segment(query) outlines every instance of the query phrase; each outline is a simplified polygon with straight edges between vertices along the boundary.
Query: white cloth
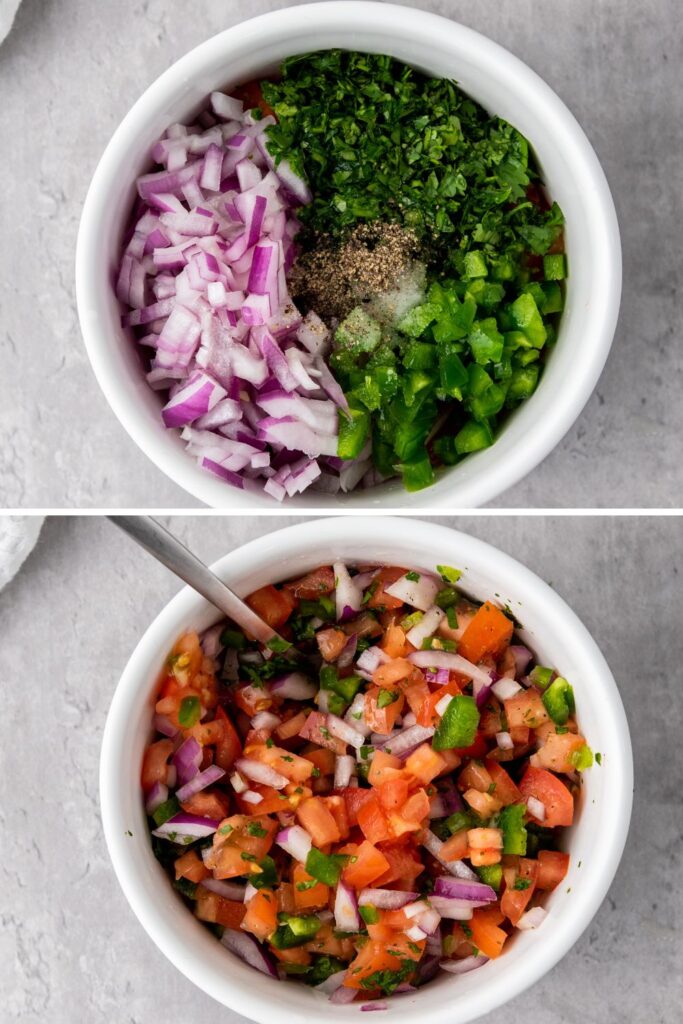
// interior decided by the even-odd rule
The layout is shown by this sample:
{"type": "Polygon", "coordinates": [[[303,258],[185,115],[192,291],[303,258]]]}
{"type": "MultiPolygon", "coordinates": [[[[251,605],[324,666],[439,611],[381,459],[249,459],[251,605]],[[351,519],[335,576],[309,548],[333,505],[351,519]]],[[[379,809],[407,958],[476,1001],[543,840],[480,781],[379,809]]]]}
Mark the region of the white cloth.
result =
{"type": "Polygon", "coordinates": [[[33,549],[38,539],[44,520],[44,516],[0,516],[0,590],[5,587],[16,574],[25,560],[33,549]]]}
{"type": "Polygon", "coordinates": [[[16,12],[20,4],[21,0],[0,0],[0,45],[8,34],[12,26],[16,12]]]}

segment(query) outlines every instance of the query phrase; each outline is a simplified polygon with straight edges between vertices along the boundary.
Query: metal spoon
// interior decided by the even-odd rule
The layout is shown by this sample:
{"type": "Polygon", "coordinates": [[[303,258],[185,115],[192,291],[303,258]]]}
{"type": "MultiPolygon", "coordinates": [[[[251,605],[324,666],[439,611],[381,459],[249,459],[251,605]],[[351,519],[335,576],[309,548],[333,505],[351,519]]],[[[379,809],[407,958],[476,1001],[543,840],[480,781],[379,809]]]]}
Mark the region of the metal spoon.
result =
{"type": "Polygon", "coordinates": [[[108,516],[107,518],[132,538],[142,547],[262,644],[273,648],[282,645],[283,649],[289,647],[288,643],[262,619],[185,546],[163,526],[150,516],[108,516]]]}

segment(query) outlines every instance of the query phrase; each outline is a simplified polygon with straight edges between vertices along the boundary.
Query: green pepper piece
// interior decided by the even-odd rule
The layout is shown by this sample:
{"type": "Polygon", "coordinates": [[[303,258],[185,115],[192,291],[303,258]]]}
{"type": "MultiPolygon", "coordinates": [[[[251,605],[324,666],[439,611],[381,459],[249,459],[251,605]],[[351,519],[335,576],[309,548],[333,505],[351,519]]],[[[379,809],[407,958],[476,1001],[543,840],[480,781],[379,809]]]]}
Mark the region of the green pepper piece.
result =
{"type": "Polygon", "coordinates": [[[553,721],[559,725],[564,725],[575,708],[573,690],[567,680],[562,677],[558,677],[550,685],[541,696],[547,712],[553,721]]]}
{"type": "Polygon", "coordinates": [[[379,920],[379,913],[375,906],[369,905],[359,905],[359,912],[361,917],[366,924],[376,924],[379,920]]]}
{"type": "Polygon", "coordinates": [[[426,454],[424,457],[400,464],[398,468],[402,472],[403,483],[407,491],[414,492],[431,485],[434,481],[435,477],[434,470],[428,457],[426,454]]]}
{"type": "Polygon", "coordinates": [[[175,796],[172,796],[157,807],[151,816],[158,828],[181,811],[180,805],[175,796]]]}
{"type": "Polygon", "coordinates": [[[541,690],[545,690],[550,683],[554,674],[554,670],[552,668],[540,666],[535,666],[529,675],[531,682],[541,690]]]}
{"type": "Polygon", "coordinates": [[[457,811],[445,819],[446,826],[451,835],[455,834],[465,829],[473,828],[475,820],[473,814],[468,811],[457,811]]]}
{"type": "Polygon", "coordinates": [[[480,717],[475,701],[473,697],[459,695],[453,697],[447,706],[434,735],[432,743],[433,749],[440,750],[469,747],[475,740],[480,717]]]}
{"type": "Polygon", "coordinates": [[[564,253],[548,254],[543,257],[543,263],[544,277],[546,281],[559,281],[565,279],[567,275],[566,270],[566,258],[564,253]]]}
{"type": "Polygon", "coordinates": [[[523,292],[511,305],[510,310],[515,326],[524,333],[533,346],[540,349],[545,343],[547,336],[547,332],[533,295],[528,292],[523,292]]]}
{"type": "Polygon", "coordinates": [[[455,437],[454,441],[455,449],[458,455],[462,455],[483,449],[491,445],[494,439],[491,429],[487,423],[469,420],[461,429],[455,437]]]}
{"type": "Polygon", "coordinates": [[[524,819],[527,809],[525,804],[512,804],[502,808],[499,817],[499,826],[503,834],[503,854],[525,855],[527,847],[527,832],[524,823],[524,819]]]}
{"type": "Polygon", "coordinates": [[[468,343],[477,364],[484,365],[490,362],[495,363],[499,362],[502,356],[504,340],[502,334],[498,331],[496,319],[492,317],[476,321],[468,337],[468,343]]]}
{"type": "Polygon", "coordinates": [[[594,759],[592,749],[585,744],[581,747],[572,753],[570,759],[572,764],[577,771],[584,771],[592,766],[594,759]]]}
{"type": "Polygon", "coordinates": [[[464,276],[468,279],[484,278],[488,276],[488,269],[486,259],[483,253],[479,250],[472,250],[464,255],[464,276]]]}
{"type": "Polygon", "coordinates": [[[497,892],[499,892],[502,884],[502,864],[495,864],[493,865],[484,865],[476,868],[477,873],[482,882],[492,887],[497,892]]]}
{"type": "Polygon", "coordinates": [[[262,860],[256,862],[261,871],[257,873],[253,872],[249,872],[249,880],[254,887],[258,889],[267,888],[274,888],[278,883],[278,875],[276,866],[274,861],[270,856],[266,855],[262,860]]]}
{"type": "Polygon", "coordinates": [[[333,854],[327,855],[312,847],[307,856],[305,867],[309,875],[326,885],[333,886],[337,884],[344,866],[349,859],[347,855],[333,854]]]}
{"type": "Polygon", "coordinates": [[[353,459],[358,456],[366,444],[370,430],[370,417],[367,411],[350,407],[348,413],[340,408],[338,415],[339,425],[337,453],[339,458],[346,459],[353,459]]]}
{"type": "Polygon", "coordinates": [[[190,696],[182,699],[178,715],[178,721],[181,727],[185,729],[192,728],[199,720],[201,713],[200,699],[196,696],[190,696]]]}
{"type": "Polygon", "coordinates": [[[536,388],[539,376],[539,367],[533,364],[526,367],[518,367],[513,370],[510,380],[507,392],[506,400],[508,404],[513,402],[522,401],[530,397],[536,388]]]}
{"type": "Polygon", "coordinates": [[[220,641],[223,646],[241,650],[245,648],[247,643],[246,638],[242,632],[235,629],[225,628],[220,635],[220,641]]]}
{"type": "Polygon", "coordinates": [[[396,326],[397,330],[413,338],[418,338],[438,315],[439,309],[437,305],[431,302],[427,302],[413,307],[401,317],[396,326]]]}

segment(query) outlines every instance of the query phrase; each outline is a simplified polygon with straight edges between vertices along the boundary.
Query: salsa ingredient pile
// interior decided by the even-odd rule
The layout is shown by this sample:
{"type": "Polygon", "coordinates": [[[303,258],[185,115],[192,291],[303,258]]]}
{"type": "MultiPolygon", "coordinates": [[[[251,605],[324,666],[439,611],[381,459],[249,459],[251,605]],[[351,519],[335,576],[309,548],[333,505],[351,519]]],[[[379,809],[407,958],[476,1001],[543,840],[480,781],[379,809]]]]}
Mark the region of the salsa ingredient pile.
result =
{"type": "Polygon", "coordinates": [[[247,84],[233,98],[216,91],[194,125],[171,124],[151,153],[159,168],[138,178],[138,196],[115,287],[126,312],[122,319],[151,358],[146,380],[169,397],[161,413],[166,427],[177,429],[200,466],[238,488],[263,490],[278,501],[312,487],[330,493],[378,484],[399,474],[408,491],[433,483],[440,469],[492,444],[506,414],[533,394],[562,309],[565,272],[561,209],[546,202],[526,139],[509,123],[489,114],[448,80],[427,78],[391,57],[333,50],[285,60],[279,81],[247,84]]]}
{"type": "Polygon", "coordinates": [[[260,647],[230,622],[179,638],[168,658],[155,707],[155,738],[145,751],[141,779],[155,852],[194,912],[232,952],[270,977],[295,979],[320,989],[335,1003],[372,1000],[415,989],[443,970],[460,975],[500,956],[515,930],[536,928],[544,921],[543,895],[561,883],[569,868],[562,832],[572,823],[581,774],[594,758],[577,726],[572,686],[551,668],[534,664],[532,652],[515,637],[512,615],[488,601],[478,606],[457,590],[458,571],[444,564],[433,573],[396,567],[348,566],[337,562],[282,585],[262,587],[247,599],[251,607],[288,640],[275,651],[260,647]]]}

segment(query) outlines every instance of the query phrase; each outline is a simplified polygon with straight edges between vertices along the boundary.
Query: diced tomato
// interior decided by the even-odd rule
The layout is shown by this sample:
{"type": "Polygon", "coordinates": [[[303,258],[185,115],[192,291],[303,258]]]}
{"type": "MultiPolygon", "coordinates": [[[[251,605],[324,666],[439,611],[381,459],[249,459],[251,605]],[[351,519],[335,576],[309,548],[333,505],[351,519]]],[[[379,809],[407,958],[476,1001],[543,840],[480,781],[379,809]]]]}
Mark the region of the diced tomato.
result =
{"type": "Polygon", "coordinates": [[[284,741],[298,735],[306,720],[306,715],[304,711],[300,711],[284,721],[280,725],[275,728],[275,734],[280,740],[284,741]]]}
{"type": "Polygon", "coordinates": [[[428,795],[424,789],[420,787],[403,805],[400,810],[400,816],[407,822],[415,826],[421,826],[424,820],[428,816],[430,809],[430,803],[428,795]]]}
{"type": "Polygon", "coordinates": [[[374,887],[390,886],[396,888],[401,887],[395,883],[403,882],[406,889],[410,889],[414,886],[415,880],[424,870],[424,864],[417,850],[411,846],[385,845],[381,846],[381,852],[388,862],[389,866],[385,873],[374,880],[374,887]]]}
{"type": "Polygon", "coordinates": [[[245,685],[239,687],[234,693],[233,699],[237,705],[251,719],[256,713],[270,708],[273,702],[269,693],[263,689],[258,688],[251,685],[245,685]]]}
{"type": "Polygon", "coordinates": [[[299,579],[284,584],[284,589],[292,592],[297,599],[313,601],[330,594],[335,589],[335,579],[333,570],[331,566],[320,566],[299,579]]]}
{"type": "Polygon", "coordinates": [[[463,759],[467,758],[480,759],[486,756],[488,749],[488,745],[485,737],[479,731],[473,744],[466,748],[457,748],[456,753],[463,759]]]}
{"type": "Polygon", "coordinates": [[[321,797],[310,797],[302,802],[296,809],[296,815],[301,824],[310,835],[316,847],[323,847],[328,844],[338,842],[341,837],[335,818],[321,797]]]}
{"type": "Polygon", "coordinates": [[[374,731],[387,736],[392,730],[397,719],[402,712],[405,701],[403,694],[399,693],[396,699],[384,707],[380,707],[378,702],[382,689],[372,685],[366,692],[365,697],[364,716],[366,724],[374,731]]]}
{"type": "Polygon", "coordinates": [[[538,870],[538,864],[534,859],[520,858],[519,869],[509,868],[504,869],[506,887],[500,902],[501,911],[510,921],[512,925],[516,926],[529,903],[534,892],[538,870]],[[527,888],[514,888],[519,879],[528,884],[527,888]]]}
{"type": "Polygon", "coordinates": [[[246,913],[246,906],[241,902],[228,900],[221,896],[204,889],[200,885],[196,894],[195,912],[198,919],[211,923],[215,923],[233,929],[239,929],[246,913]]]}
{"type": "Polygon", "coordinates": [[[486,793],[490,790],[492,783],[492,778],[484,764],[472,759],[463,769],[460,773],[457,780],[458,788],[462,791],[469,789],[474,789],[482,793],[486,793]]]}
{"type": "Polygon", "coordinates": [[[186,813],[217,820],[221,820],[227,816],[229,811],[229,800],[228,795],[215,790],[211,791],[204,790],[181,802],[181,807],[186,813]]]}
{"type": "Polygon", "coordinates": [[[439,752],[433,750],[430,744],[424,743],[409,755],[405,763],[405,768],[408,773],[426,785],[441,773],[446,766],[444,759],[439,752]]]}
{"type": "Polygon", "coordinates": [[[538,873],[536,883],[536,887],[540,890],[548,891],[554,889],[565,877],[569,869],[570,855],[559,851],[541,850],[538,854],[538,873]]]}
{"type": "Polygon", "coordinates": [[[466,828],[460,831],[455,833],[447,840],[443,844],[439,852],[439,858],[447,861],[460,860],[464,858],[468,855],[468,832],[466,828]]]}
{"type": "Polygon", "coordinates": [[[488,818],[500,810],[503,805],[494,794],[484,793],[472,788],[467,790],[463,794],[463,798],[472,809],[482,818],[488,818]]]}
{"type": "Polygon", "coordinates": [[[150,790],[156,782],[166,783],[168,775],[168,761],[173,753],[174,747],[173,742],[169,739],[163,739],[149,745],[144,753],[141,777],[142,788],[146,792],[150,790]]]}
{"type": "Polygon", "coordinates": [[[315,637],[320,653],[326,662],[336,661],[343,649],[348,639],[347,635],[343,630],[335,628],[328,628],[317,632],[315,637]]]}
{"type": "Polygon", "coordinates": [[[418,677],[413,680],[412,676],[409,685],[404,687],[404,694],[411,711],[415,714],[418,724],[423,724],[422,719],[425,716],[421,714],[425,705],[429,700],[431,695],[428,685],[421,672],[418,677]]]}
{"type": "Polygon", "coordinates": [[[567,772],[572,771],[574,767],[571,760],[572,755],[585,745],[585,738],[579,734],[568,733],[559,735],[555,732],[551,732],[547,737],[546,741],[533,756],[531,762],[533,766],[552,770],[558,772],[567,772]]]}
{"type": "Polygon", "coordinates": [[[406,632],[397,624],[391,624],[387,629],[380,646],[383,651],[392,659],[400,659],[405,655],[406,641],[406,632]]]}
{"type": "Polygon", "coordinates": [[[574,801],[571,793],[561,780],[545,769],[529,766],[521,780],[519,786],[520,791],[525,801],[531,796],[539,800],[545,806],[545,817],[543,822],[537,822],[548,828],[559,826],[568,826],[572,824],[574,809],[574,801]]]}
{"type": "Polygon", "coordinates": [[[321,927],[312,941],[306,944],[304,948],[310,952],[338,957],[345,960],[350,960],[354,952],[354,948],[352,940],[348,938],[337,938],[334,933],[334,922],[328,922],[321,927]]]}
{"type": "Polygon", "coordinates": [[[373,786],[379,786],[386,781],[398,777],[403,777],[402,772],[403,765],[400,759],[378,748],[373,755],[368,773],[368,782],[373,786]]]}
{"type": "Polygon", "coordinates": [[[521,802],[522,797],[518,788],[506,770],[496,762],[487,759],[485,762],[486,769],[495,787],[494,793],[504,806],[515,803],[521,802]]]}
{"type": "Polygon", "coordinates": [[[264,888],[257,891],[246,904],[246,913],[241,924],[242,929],[251,933],[261,940],[267,939],[277,929],[277,901],[272,891],[264,888]]]}
{"type": "Polygon", "coordinates": [[[357,809],[357,815],[358,823],[364,835],[371,843],[375,844],[390,838],[389,822],[377,798],[374,794],[370,799],[357,809]]]}
{"type": "Polygon", "coordinates": [[[391,688],[411,675],[414,669],[413,664],[403,657],[398,657],[393,660],[380,665],[373,673],[373,681],[374,685],[380,687],[391,688]]]}
{"type": "Polygon", "coordinates": [[[505,715],[509,727],[525,726],[529,728],[536,728],[547,722],[549,717],[542,700],[540,693],[532,687],[529,688],[504,701],[505,715]]]}
{"type": "Polygon", "coordinates": [[[293,897],[294,903],[297,910],[308,909],[320,909],[326,907],[329,900],[330,890],[328,886],[320,882],[316,882],[311,888],[305,888],[313,879],[306,871],[302,864],[295,863],[292,875],[293,897]]]}
{"type": "Polygon", "coordinates": [[[498,909],[494,908],[493,910],[485,909],[478,909],[474,911],[472,919],[468,923],[471,934],[471,941],[479,950],[482,954],[491,958],[497,958],[501,953],[508,934],[498,926],[504,918],[498,909]]]}
{"type": "Polygon", "coordinates": [[[332,795],[323,798],[325,804],[335,820],[340,836],[341,840],[348,838],[350,829],[348,815],[344,798],[339,795],[332,795]]]}
{"type": "Polygon", "coordinates": [[[253,746],[245,745],[245,756],[251,759],[256,760],[271,767],[286,778],[296,782],[304,782],[311,777],[313,770],[313,765],[310,760],[299,756],[285,749],[273,745],[268,747],[264,742],[253,746]]]}
{"type": "Polygon", "coordinates": [[[304,946],[280,950],[270,944],[270,950],[277,960],[284,963],[292,963],[304,966],[308,966],[311,962],[311,954],[304,946]]]}
{"type": "Polygon", "coordinates": [[[252,593],[246,599],[246,603],[263,619],[274,629],[279,629],[286,623],[296,606],[296,601],[292,593],[286,589],[278,590],[272,585],[267,585],[252,593]]]}
{"type": "Polygon", "coordinates": [[[240,794],[235,797],[241,814],[248,816],[277,813],[283,811],[291,810],[291,804],[284,793],[273,788],[252,783],[250,789],[262,795],[262,800],[256,804],[246,802],[240,794]]]}
{"type": "Polygon", "coordinates": [[[411,943],[405,936],[393,932],[390,944],[383,940],[376,940],[370,939],[360,950],[350,965],[344,980],[343,985],[350,988],[363,989],[363,980],[378,971],[395,971],[402,959],[417,960],[421,956],[425,943],[425,939],[418,943],[411,943]]]}
{"type": "Polygon", "coordinates": [[[407,570],[395,567],[383,567],[373,581],[372,588],[372,595],[367,603],[367,607],[377,609],[393,609],[402,608],[404,601],[387,594],[385,588],[390,586],[403,576],[404,576],[407,570]]]}
{"type": "Polygon", "coordinates": [[[370,789],[365,789],[358,787],[347,787],[339,791],[344,798],[346,805],[348,818],[350,826],[352,827],[358,824],[358,810],[368,801],[374,799],[374,792],[370,789]]]}
{"type": "Polygon", "coordinates": [[[335,754],[330,750],[322,748],[311,748],[313,749],[303,751],[301,756],[311,762],[319,771],[321,775],[326,775],[333,774],[335,769],[335,754]]]}
{"type": "Polygon", "coordinates": [[[486,655],[499,656],[511,640],[513,629],[513,623],[504,613],[487,601],[479,609],[463,633],[458,648],[458,653],[471,662],[478,663],[486,655]]]}
{"type": "Polygon", "coordinates": [[[386,812],[395,811],[401,808],[407,802],[411,787],[415,785],[405,772],[401,772],[393,778],[388,778],[384,781],[377,784],[379,801],[386,812]]]}
{"type": "Polygon", "coordinates": [[[461,688],[458,682],[454,680],[450,680],[447,684],[437,687],[434,691],[430,693],[421,707],[416,713],[417,723],[426,727],[430,727],[437,724],[437,719],[436,706],[446,694],[455,696],[461,693],[461,688]]]}
{"type": "Polygon", "coordinates": [[[217,706],[214,720],[221,723],[221,735],[215,745],[215,763],[226,771],[229,771],[237,758],[241,756],[242,748],[239,737],[232,722],[222,707],[217,706]]]}
{"type": "Polygon", "coordinates": [[[211,871],[207,868],[195,850],[190,850],[184,854],[174,862],[175,875],[176,879],[184,878],[192,882],[196,883],[200,882],[211,875],[211,871]]]}
{"type": "Polygon", "coordinates": [[[340,739],[330,734],[326,726],[327,716],[317,711],[312,711],[308,716],[305,723],[299,733],[300,737],[307,739],[316,744],[341,755],[346,753],[346,744],[340,739]]]}
{"type": "Polygon", "coordinates": [[[296,909],[294,894],[294,887],[291,883],[285,882],[281,882],[276,892],[278,912],[290,913],[293,914],[296,909]]]}
{"type": "Polygon", "coordinates": [[[359,890],[369,886],[389,870],[390,864],[385,854],[365,839],[361,844],[344,847],[340,852],[348,852],[357,859],[348,862],[345,866],[342,873],[343,880],[348,884],[359,890]]]}
{"type": "Polygon", "coordinates": [[[242,101],[246,110],[258,108],[264,116],[275,116],[273,110],[263,97],[260,81],[255,79],[241,85],[233,87],[230,92],[233,97],[242,101]]]}

